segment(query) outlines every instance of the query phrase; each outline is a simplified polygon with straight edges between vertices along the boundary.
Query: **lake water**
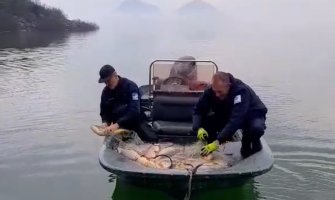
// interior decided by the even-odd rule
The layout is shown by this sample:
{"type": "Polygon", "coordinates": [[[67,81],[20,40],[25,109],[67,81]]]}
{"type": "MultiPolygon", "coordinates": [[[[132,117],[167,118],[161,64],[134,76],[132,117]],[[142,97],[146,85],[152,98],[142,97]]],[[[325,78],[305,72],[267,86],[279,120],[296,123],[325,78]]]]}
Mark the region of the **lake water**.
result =
{"type": "Polygon", "coordinates": [[[103,85],[97,83],[100,66],[108,63],[115,66],[120,75],[131,79],[141,85],[148,83],[148,68],[151,61],[160,58],[175,58],[186,55],[192,55],[199,59],[215,60],[221,70],[230,72],[253,87],[269,108],[266,133],[265,137],[274,153],[275,161],[273,169],[268,173],[256,178],[245,186],[222,189],[209,189],[192,192],[192,199],[294,199],[303,200],[312,199],[335,200],[335,108],[334,104],[335,92],[335,48],[334,26],[323,20],[316,21],[276,18],[274,23],[259,22],[255,19],[240,21],[228,16],[221,18],[220,23],[199,19],[191,22],[186,19],[157,20],[139,19],[125,19],[104,24],[97,33],[64,35],[52,34],[0,34],[0,199],[7,200],[64,199],[79,199],[83,200],[100,199],[176,199],[176,194],[172,191],[150,189],[118,182],[108,183],[109,174],[101,168],[98,162],[98,152],[103,140],[90,132],[89,125],[100,122],[99,107],[100,95],[103,85]]]}

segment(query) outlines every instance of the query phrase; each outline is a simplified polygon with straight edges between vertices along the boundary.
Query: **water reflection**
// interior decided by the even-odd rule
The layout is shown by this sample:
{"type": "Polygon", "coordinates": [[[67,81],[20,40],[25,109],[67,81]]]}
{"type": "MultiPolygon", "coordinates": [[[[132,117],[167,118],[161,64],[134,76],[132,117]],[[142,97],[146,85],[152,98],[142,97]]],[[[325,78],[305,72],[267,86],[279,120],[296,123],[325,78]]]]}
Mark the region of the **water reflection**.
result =
{"type": "Polygon", "coordinates": [[[97,83],[99,67],[107,63],[115,65],[119,73],[140,84],[147,83],[149,62],[158,58],[177,58],[183,55],[192,55],[199,59],[210,59],[215,61],[222,70],[229,71],[252,86],[269,107],[268,128],[265,136],[275,154],[276,164],[272,171],[258,178],[259,182],[226,189],[215,189],[197,190],[192,192],[192,199],[311,199],[334,200],[335,170],[335,109],[333,101],[335,93],[334,24],[333,9],[335,3],[328,1],[257,1],[243,1],[226,1],[220,18],[211,20],[200,17],[190,17],[193,22],[183,16],[174,16],[178,19],[167,20],[156,18],[135,17],[124,14],[128,17],[124,21],[118,16],[104,17],[106,22],[100,31],[87,37],[63,34],[45,34],[41,35],[29,33],[16,34],[0,33],[0,173],[2,177],[0,184],[0,199],[77,199],[84,200],[114,198],[119,199],[176,199],[175,193],[183,198],[186,191],[150,189],[117,182],[115,193],[105,179],[106,173],[98,164],[97,157],[101,143],[100,139],[89,132],[88,126],[95,121],[99,122],[98,107],[102,86],[97,83]]]}
{"type": "Polygon", "coordinates": [[[28,32],[23,32],[11,33],[7,32],[5,33],[0,33],[0,49],[9,48],[16,48],[21,49],[25,48],[44,47],[49,46],[51,43],[58,44],[66,43],[67,39],[68,39],[70,34],[62,32],[58,33],[52,33],[28,32]]]}
{"type": "MultiPolygon", "coordinates": [[[[110,199],[116,200],[120,200],[139,199],[144,198],[148,200],[154,200],[158,199],[163,200],[175,200],[184,199],[186,193],[185,189],[166,187],[156,188],[150,188],[136,184],[132,184],[118,180],[117,180],[114,192],[110,199]]],[[[222,188],[218,187],[208,188],[208,187],[200,189],[192,190],[191,200],[205,200],[210,199],[214,200],[219,199],[249,200],[258,200],[262,199],[257,189],[257,183],[253,180],[252,180],[241,186],[230,186],[222,188]]]]}

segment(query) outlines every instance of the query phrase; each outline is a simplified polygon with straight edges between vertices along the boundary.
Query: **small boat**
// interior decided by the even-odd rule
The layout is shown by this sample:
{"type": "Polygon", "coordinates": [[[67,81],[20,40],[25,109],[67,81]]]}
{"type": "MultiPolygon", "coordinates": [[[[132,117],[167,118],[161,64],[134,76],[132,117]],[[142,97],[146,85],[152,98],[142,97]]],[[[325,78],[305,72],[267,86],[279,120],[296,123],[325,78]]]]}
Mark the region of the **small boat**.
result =
{"type": "MultiPolygon", "coordinates": [[[[167,141],[182,144],[191,143],[196,141],[196,136],[191,133],[193,107],[204,90],[210,83],[212,77],[218,70],[217,66],[213,61],[187,60],[156,60],[150,64],[149,77],[149,84],[140,87],[141,93],[141,100],[142,114],[144,119],[141,124],[140,128],[142,139],[151,142],[167,141]],[[188,69],[180,69],[188,66],[193,66],[188,69]]],[[[236,137],[235,141],[226,144],[222,153],[235,160],[234,164],[227,168],[208,171],[201,171],[191,174],[186,170],[168,169],[159,169],[142,166],[115,151],[117,147],[112,144],[104,144],[101,149],[99,155],[99,160],[102,167],[106,170],[114,174],[120,179],[125,181],[145,183],[149,184],[153,183],[157,184],[171,182],[175,183],[188,181],[191,175],[192,179],[193,184],[209,184],[212,182],[219,182],[224,185],[241,184],[256,176],[261,175],[271,170],[274,160],[271,150],[263,137],[261,140],[263,146],[262,150],[243,160],[240,154],[241,142],[237,139],[241,137],[236,137]]]]}

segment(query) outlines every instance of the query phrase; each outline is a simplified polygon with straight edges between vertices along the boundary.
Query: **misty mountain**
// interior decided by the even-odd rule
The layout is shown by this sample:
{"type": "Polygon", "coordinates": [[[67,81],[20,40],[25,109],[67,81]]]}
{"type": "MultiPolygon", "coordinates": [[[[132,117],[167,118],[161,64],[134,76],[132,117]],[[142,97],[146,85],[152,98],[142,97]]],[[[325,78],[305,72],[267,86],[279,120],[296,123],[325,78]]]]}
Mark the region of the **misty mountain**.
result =
{"type": "Polygon", "coordinates": [[[126,1],[122,2],[118,8],[118,11],[126,13],[139,14],[156,14],[160,13],[160,9],[156,6],[148,3],[146,3],[140,0],[124,0],[126,1]]]}
{"type": "Polygon", "coordinates": [[[208,14],[213,15],[218,13],[218,10],[212,5],[202,0],[194,0],[190,2],[181,7],[178,11],[179,14],[184,15],[202,14],[208,14]]]}

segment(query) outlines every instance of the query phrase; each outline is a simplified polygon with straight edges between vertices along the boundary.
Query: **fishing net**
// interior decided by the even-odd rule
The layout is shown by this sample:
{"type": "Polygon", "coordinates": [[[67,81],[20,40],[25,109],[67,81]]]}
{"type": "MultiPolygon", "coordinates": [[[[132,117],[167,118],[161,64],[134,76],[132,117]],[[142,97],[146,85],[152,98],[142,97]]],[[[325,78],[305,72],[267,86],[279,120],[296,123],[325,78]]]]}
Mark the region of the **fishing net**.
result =
{"type": "Polygon", "coordinates": [[[188,200],[191,196],[192,182],[192,178],[197,172],[202,170],[209,171],[217,169],[222,169],[230,167],[234,161],[224,156],[224,145],[220,145],[219,151],[213,153],[205,157],[200,156],[201,149],[205,144],[201,141],[199,141],[189,144],[182,145],[169,142],[149,143],[144,143],[135,132],[123,129],[111,135],[104,131],[105,127],[97,126],[92,126],[91,129],[98,135],[106,135],[104,143],[107,147],[116,151],[120,154],[128,159],[133,161],[139,165],[152,168],[169,170],[167,169],[182,170],[186,170],[189,176],[188,186],[188,190],[184,199],[188,200]]]}
{"type": "Polygon", "coordinates": [[[179,170],[191,169],[197,166],[202,165],[199,169],[204,170],[222,169],[230,166],[228,160],[223,153],[224,147],[222,144],[218,151],[213,153],[208,156],[204,157],[200,155],[201,149],[205,144],[203,142],[199,141],[189,144],[182,145],[169,142],[151,143],[146,143],[142,141],[135,132],[124,132],[124,133],[106,137],[105,142],[106,146],[116,151],[130,160],[134,161],[140,165],[146,167],[162,169],[181,169],[179,170]]]}

